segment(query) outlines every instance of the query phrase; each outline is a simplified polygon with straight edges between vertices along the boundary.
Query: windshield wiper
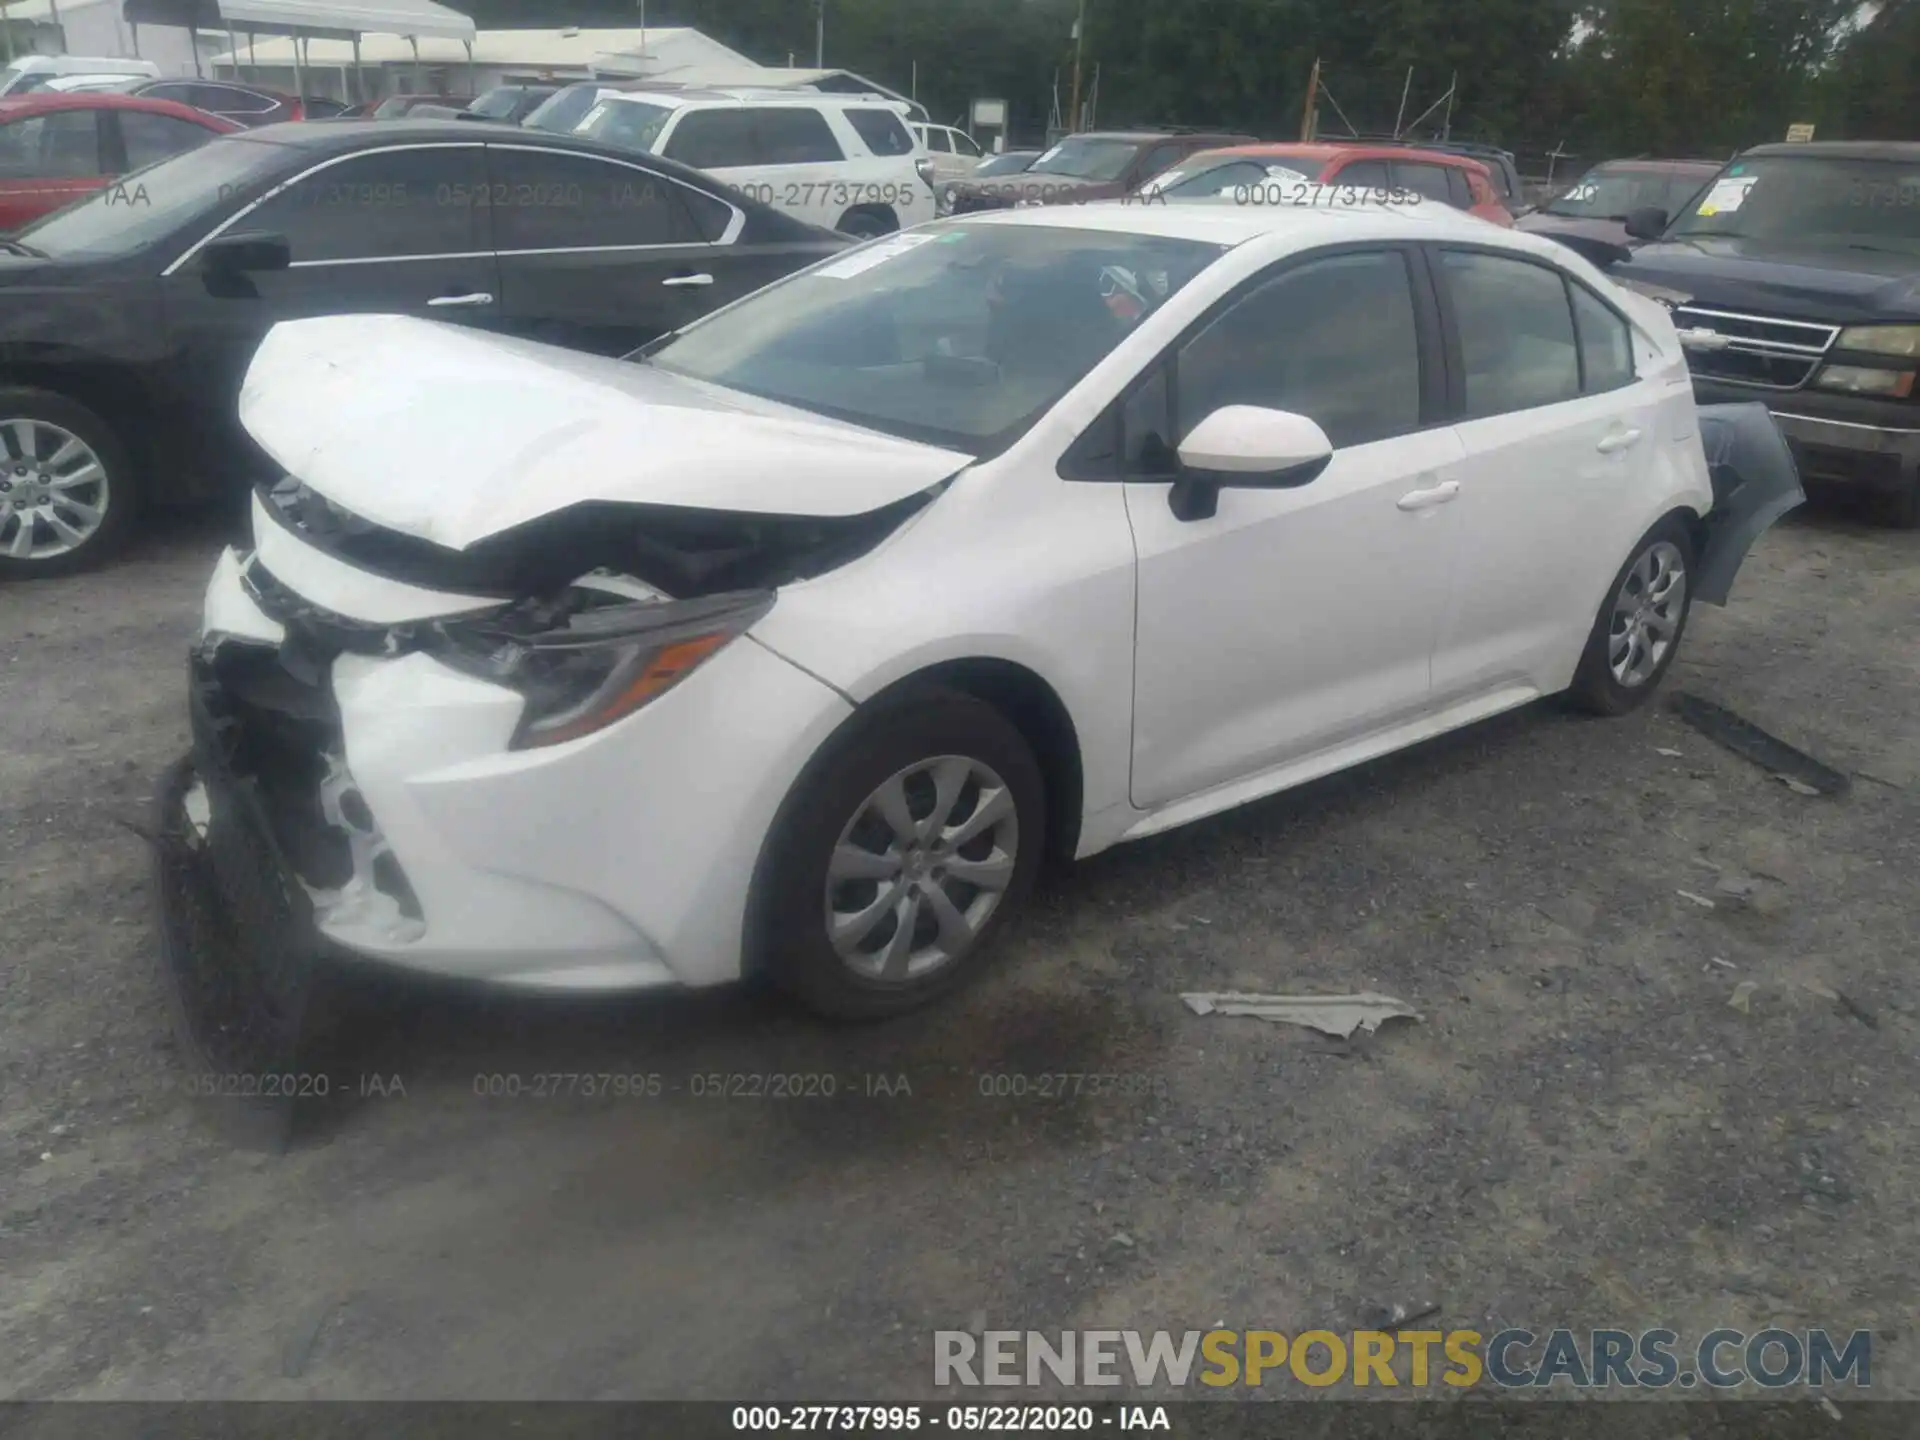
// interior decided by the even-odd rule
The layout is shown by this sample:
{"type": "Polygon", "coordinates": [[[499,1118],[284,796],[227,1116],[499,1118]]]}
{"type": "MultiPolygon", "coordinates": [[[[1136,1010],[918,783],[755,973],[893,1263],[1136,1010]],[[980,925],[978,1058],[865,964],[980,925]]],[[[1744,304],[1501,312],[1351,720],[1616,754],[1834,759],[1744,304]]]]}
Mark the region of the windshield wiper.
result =
{"type": "Polygon", "coordinates": [[[31,258],[49,258],[47,253],[18,240],[8,237],[0,236],[0,249],[8,253],[31,258]]]}

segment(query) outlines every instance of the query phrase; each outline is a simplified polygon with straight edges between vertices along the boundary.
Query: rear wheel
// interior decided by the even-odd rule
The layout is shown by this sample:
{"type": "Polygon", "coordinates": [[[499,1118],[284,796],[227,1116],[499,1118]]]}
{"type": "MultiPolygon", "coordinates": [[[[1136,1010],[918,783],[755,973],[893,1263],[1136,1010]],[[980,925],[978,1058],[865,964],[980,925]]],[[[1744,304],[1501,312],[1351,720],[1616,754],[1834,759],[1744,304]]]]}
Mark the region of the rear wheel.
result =
{"type": "Polygon", "coordinates": [[[1676,656],[1690,610],[1692,547],[1689,532],[1678,517],[1667,517],[1642,538],[1616,577],[1596,618],[1568,696],[1578,707],[1600,715],[1621,715],[1641,705],[1655,689],[1676,656]]]}
{"type": "Polygon", "coordinates": [[[103,562],[125,543],[133,528],[136,506],[134,480],[126,450],[109,425],[90,409],[57,393],[33,388],[0,387],[0,578],[18,579],[67,574],[103,562]]]}
{"type": "Polygon", "coordinates": [[[789,798],[767,842],[754,887],[750,963],[816,1012],[835,1018],[880,1018],[916,1008],[956,988],[981,968],[992,942],[1030,891],[1045,845],[1044,785],[1038,763],[1018,730],[994,708],[972,697],[942,688],[884,703],[837,736],[789,798]]]}

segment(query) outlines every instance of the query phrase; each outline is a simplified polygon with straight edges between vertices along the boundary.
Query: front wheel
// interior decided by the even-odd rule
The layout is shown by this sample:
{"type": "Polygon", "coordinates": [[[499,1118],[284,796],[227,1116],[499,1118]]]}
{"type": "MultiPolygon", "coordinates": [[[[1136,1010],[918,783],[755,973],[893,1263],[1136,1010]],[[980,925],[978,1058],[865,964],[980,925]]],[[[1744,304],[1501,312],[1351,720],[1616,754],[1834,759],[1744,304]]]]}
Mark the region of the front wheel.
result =
{"type": "Polygon", "coordinates": [[[1568,696],[1578,707],[1599,715],[1621,715],[1643,704],[1675,659],[1689,613],[1692,545],[1687,529],[1678,517],[1667,517],[1640,540],[1613,583],[1595,621],[1568,696]]]}
{"type": "Polygon", "coordinates": [[[796,787],[769,836],[753,889],[750,963],[818,1014],[845,1019],[881,1018],[916,1008],[952,990],[980,970],[994,937],[1022,904],[1033,882],[1045,844],[1044,782],[1033,753],[1017,729],[991,705],[956,691],[930,690],[883,704],[842,731],[796,787]]]}
{"type": "Polygon", "coordinates": [[[0,578],[22,579],[71,573],[107,560],[125,541],[132,529],[136,506],[132,469],[124,447],[107,422],[90,409],[62,395],[37,388],[0,387],[0,578]]]}
{"type": "Polygon", "coordinates": [[[891,210],[883,206],[870,207],[858,207],[842,217],[836,228],[842,233],[862,240],[875,238],[896,232],[899,228],[898,219],[891,210]]]}

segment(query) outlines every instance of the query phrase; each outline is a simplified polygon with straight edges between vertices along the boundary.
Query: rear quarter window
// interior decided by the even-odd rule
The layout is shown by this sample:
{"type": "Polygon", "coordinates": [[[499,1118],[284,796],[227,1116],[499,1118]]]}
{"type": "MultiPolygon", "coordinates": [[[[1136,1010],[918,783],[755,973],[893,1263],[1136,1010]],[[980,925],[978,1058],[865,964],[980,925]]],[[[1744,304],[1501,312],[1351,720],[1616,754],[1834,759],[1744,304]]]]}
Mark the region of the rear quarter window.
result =
{"type": "Polygon", "coordinates": [[[873,155],[888,157],[910,155],[914,148],[913,139],[898,115],[891,111],[877,108],[849,108],[844,112],[848,121],[862,142],[873,155]]]}

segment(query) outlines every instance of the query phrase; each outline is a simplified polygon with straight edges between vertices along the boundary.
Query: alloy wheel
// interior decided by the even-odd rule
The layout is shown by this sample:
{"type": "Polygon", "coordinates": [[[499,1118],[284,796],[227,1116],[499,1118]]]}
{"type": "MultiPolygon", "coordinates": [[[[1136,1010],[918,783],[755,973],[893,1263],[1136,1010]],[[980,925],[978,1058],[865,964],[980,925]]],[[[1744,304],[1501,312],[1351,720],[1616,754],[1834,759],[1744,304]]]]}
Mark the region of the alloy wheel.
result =
{"type": "Polygon", "coordinates": [[[1615,680],[1624,688],[1638,688],[1658,672],[1673,647],[1686,608],[1687,580],[1684,558],[1676,545],[1663,539],[1648,547],[1630,567],[1614,600],[1608,638],[1608,663],[1615,680]]]}
{"type": "Polygon", "coordinates": [[[45,560],[71,552],[92,539],[105,521],[110,498],[107,470],[94,449],[69,430],[45,420],[18,418],[0,420],[0,555],[17,560],[45,560]]]}
{"type": "Polygon", "coordinates": [[[892,984],[921,981],[967,954],[1001,903],[1015,873],[1019,841],[1018,814],[1011,789],[997,772],[977,759],[948,754],[919,761],[893,774],[870,794],[844,828],[828,862],[825,892],[825,921],[831,945],[847,967],[866,980],[892,984]]]}

